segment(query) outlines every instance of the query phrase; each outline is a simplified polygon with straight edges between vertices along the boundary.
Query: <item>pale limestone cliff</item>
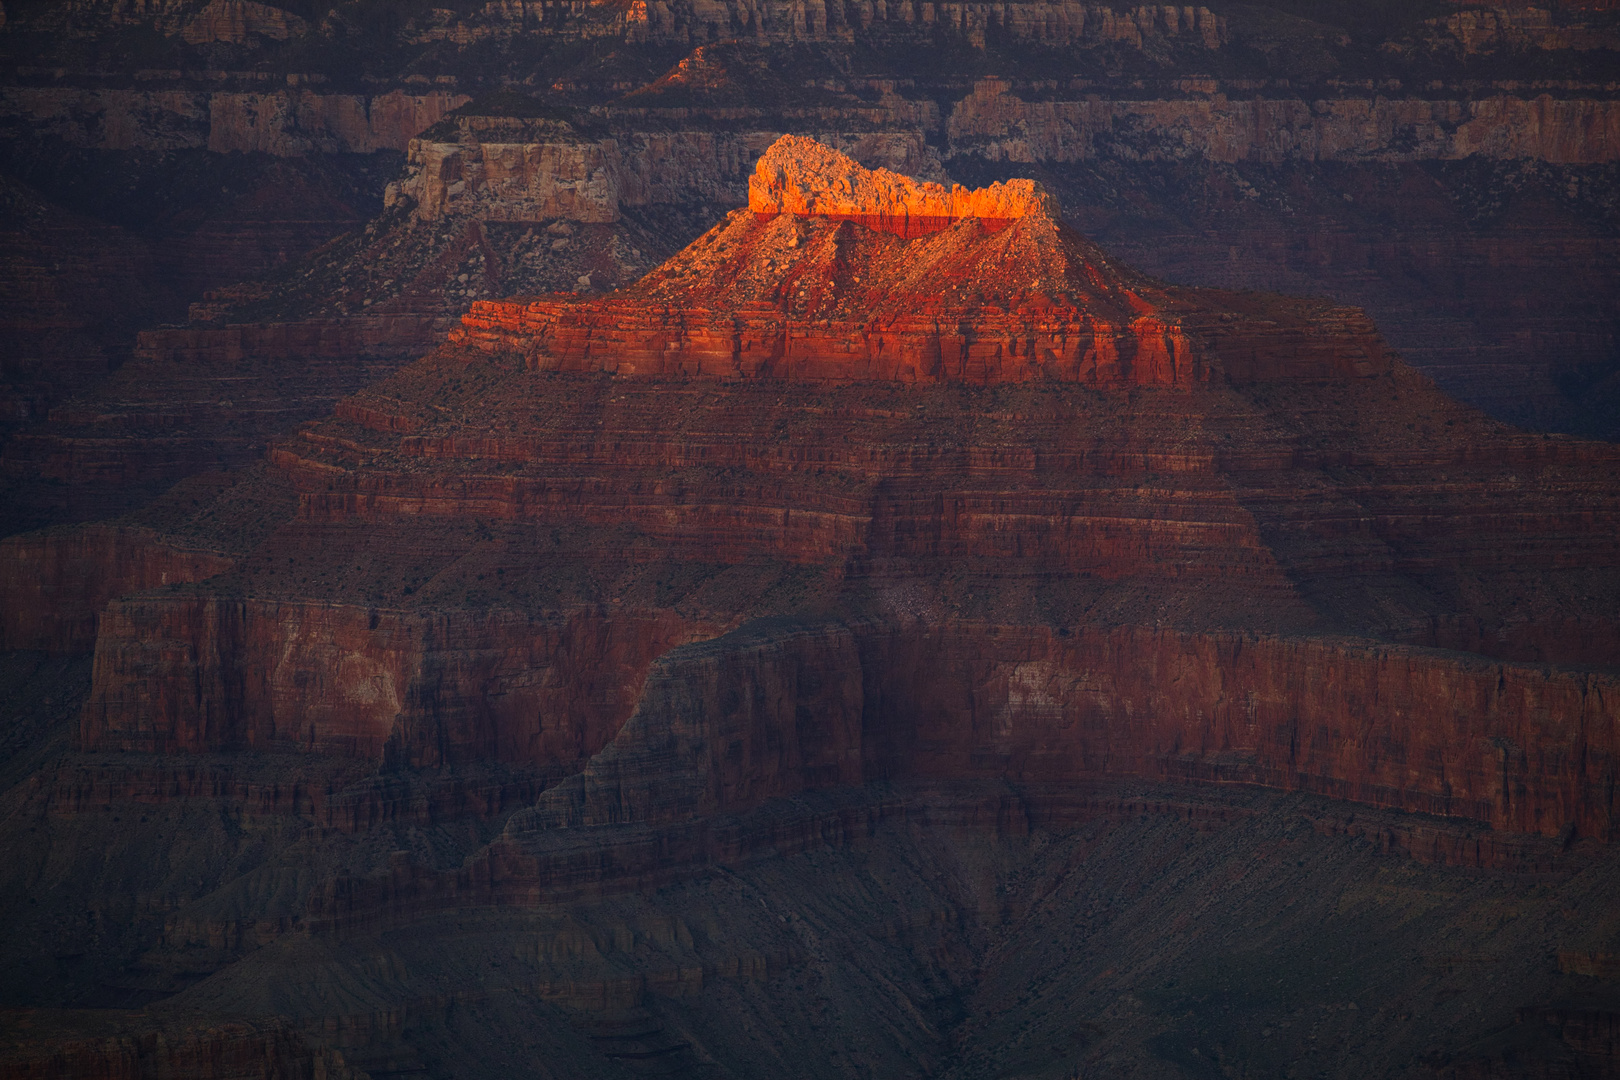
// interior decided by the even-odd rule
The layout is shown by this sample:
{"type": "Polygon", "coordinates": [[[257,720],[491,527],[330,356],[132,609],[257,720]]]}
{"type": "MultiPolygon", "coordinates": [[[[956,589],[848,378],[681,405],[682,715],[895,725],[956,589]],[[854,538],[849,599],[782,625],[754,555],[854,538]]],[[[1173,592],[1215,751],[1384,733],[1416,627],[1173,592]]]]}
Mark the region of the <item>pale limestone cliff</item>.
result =
{"type": "Polygon", "coordinates": [[[407,176],[388,187],[384,203],[391,206],[404,196],[415,201],[417,216],[431,221],[452,212],[475,209],[484,220],[523,221],[563,218],[579,221],[609,223],[618,220],[624,169],[618,144],[614,139],[586,140],[576,138],[566,124],[557,123],[543,140],[530,130],[531,141],[500,141],[500,133],[494,133],[495,141],[461,143],[416,139],[409,142],[407,176]]]}

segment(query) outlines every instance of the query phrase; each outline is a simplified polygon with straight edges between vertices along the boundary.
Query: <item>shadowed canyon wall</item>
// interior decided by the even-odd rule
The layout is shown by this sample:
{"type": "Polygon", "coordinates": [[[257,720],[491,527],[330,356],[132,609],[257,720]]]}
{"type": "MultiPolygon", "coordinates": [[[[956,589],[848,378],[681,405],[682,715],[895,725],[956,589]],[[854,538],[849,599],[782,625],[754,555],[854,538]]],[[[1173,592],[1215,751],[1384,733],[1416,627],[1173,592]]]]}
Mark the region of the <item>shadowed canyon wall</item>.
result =
{"type": "Polygon", "coordinates": [[[505,613],[453,612],[435,616],[361,610],[338,605],[209,599],[131,600],[114,604],[102,615],[96,655],[96,688],[87,704],[78,739],[85,748],[177,753],[254,749],[394,760],[421,768],[472,761],[561,764],[583,761],[611,739],[640,696],[641,680],[655,656],[706,631],[671,614],[612,619],[588,613],[542,620],[505,613]]]}

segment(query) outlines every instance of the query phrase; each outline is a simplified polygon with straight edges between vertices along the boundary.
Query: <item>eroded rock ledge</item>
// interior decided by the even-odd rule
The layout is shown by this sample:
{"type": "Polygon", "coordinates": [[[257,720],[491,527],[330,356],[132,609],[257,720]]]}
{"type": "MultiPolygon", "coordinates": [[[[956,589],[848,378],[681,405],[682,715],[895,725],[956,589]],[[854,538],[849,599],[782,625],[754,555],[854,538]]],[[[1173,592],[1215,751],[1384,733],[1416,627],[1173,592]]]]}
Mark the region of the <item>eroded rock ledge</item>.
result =
{"type": "Polygon", "coordinates": [[[787,134],[775,142],[759,160],[749,180],[749,209],[759,215],[787,214],[854,221],[907,239],[939,231],[956,221],[973,218],[1002,223],[1040,213],[1055,220],[1061,215],[1056,199],[1034,180],[1015,179],[976,189],[920,181],[885,169],[867,169],[843,154],[812,139],[787,134]]]}

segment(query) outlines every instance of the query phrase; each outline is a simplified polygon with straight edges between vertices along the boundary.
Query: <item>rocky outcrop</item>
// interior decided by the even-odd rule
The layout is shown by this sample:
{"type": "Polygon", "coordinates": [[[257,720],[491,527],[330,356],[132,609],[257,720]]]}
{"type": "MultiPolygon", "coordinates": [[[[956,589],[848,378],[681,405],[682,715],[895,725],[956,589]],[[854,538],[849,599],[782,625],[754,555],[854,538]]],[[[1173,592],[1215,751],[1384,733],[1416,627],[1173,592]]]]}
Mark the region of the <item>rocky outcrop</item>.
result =
{"type": "Polygon", "coordinates": [[[999,779],[1021,784],[1065,783],[1104,777],[1256,784],[1445,817],[1469,818],[1509,832],[1615,836],[1620,747],[1615,738],[1620,682],[1616,678],[1465,660],[1442,653],[1340,640],[1080,628],[1071,632],[960,624],[946,627],[751,627],[710,643],[677,650],[654,666],[637,712],[586,769],[514,819],[509,831],[637,822],[652,824],[750,809],[772,798],[878,778],[999,779]]]}
{"type": "Polygon", "coordinates": [[[1193,385],[1219,369],[1235,380],[1378,375],[1389,371],[1389,360],[1365,315],[1351,311],[1249,302],[1213,293],[1172,295],[1155,283],[1111,264],[1104,254],[1057,220],[1055,202],[1029,180],[974,191],[917,183],[884,170],[868,171],[830,147],[785,135],[762,159],[751,183],[749,206],[623,293],[587,300],[548,298],[477,303],[451,342],[522,356],[536,371],[600,371],[624,375],[990,383],[1052,380],[1106,387],[1193,385]]]}
{"type": "Polygon", "coordinates": [[[1180,385],[1207,377],[1173,315],[1140,295],[1145,283],[1109,268],[1106,258],[1056,221],[1052,201],[1029,181],[974,192],[913,183],[886,171],[870,172],[831,148],[787,135],[763,159],[751,185],[750,205],[625,293],[584,303],[553,299],[478,304],[451,340],[522,353],[537,370],[608,370],[637,375],[701,375],[750,378],[950,380],[996,382],[1044,378],[1100,384],[1180,385]],[[824,182],[836,193],[806,198],[803,187],[824,182]],[[874,226],[852,231],[851,220],[874,226]]]}
{"type": "MultiPolygon", "coordinates": [[[[406,175],[388,188],[384,205],[393,206],[402,198],[412,199],[416,216],[432,221],[451,213],[479,212],[486,220],[542,221],[560,218],[588,222],[616,222],[621,201],[620,180],[624,168],[615,140],[594,141],[577,138],[568,125],[559,122],[546,141],[501,142],[500,132],[486,132],[477,143],[448,143],[414,139],[409,143],[406,175]]],[[[522,133],[532,138],[544,138],[531,122],[522,133]]]]}
{"type": "Polygon", "coordinates": [[[44,1012],[19,1014],[7,1023],[7,1047],[0,1051],[0,1077],[10,1080],[178,1080],[183,1077],[198,1080],[365,1080],[365,1074],[351,1068],[339,1052],[311,1046],[302,1033],[285,1020],[207,1024],[157,1020],[140,1013],[44,1012]]]}
{"type": "Polygon", "coordinates": [[[256,35],[280,41],[308,32],[308,24],[301,18],[283,9],[247,0],[212,0],[185,25],[181,37],[189,46],[219,42],[243,44],[256,35]]]}
{"type": "Polygon", "coordinates": [[[1055,200],[1033,180],[1014,180],[977,189],[926,183],[883,169],[869,170],[830,147],[812,139],[788,135],[776,141],[759,160],[749,179],[748,211],[770,217],[778,214],[854,221],[907,239],[940,230],[966,218],[1003,223],[1041,214],[1054,220],[1062,216],[1055,200]]]}
{"type": "Polygon", "coordinates": [[[669,613],[645,612],[615,619],[587,611],[547,618],[497,612],[415,613],[324,604],[180,596],[124,599],[111,604],[101,618],[94,687],[80,726],[79,743],[89,749],[177,753],[243,749],[389,760],[424,767],[470,762],[553,764],[582,762],[613,737],[639,697],[641,682],[654,659],[675,644],[713,632],[669,613]]]}
{"type": "Polygon", "coordinates": [[[90,651],[96,640],[96,618],[112,598],[173,584],[197,581],[225,572],[234,561],[218,552],[182,548],[151,530],[94,524],[81,529],[61,529],[0,539],[0,647],[66,653],[90,651]]]}

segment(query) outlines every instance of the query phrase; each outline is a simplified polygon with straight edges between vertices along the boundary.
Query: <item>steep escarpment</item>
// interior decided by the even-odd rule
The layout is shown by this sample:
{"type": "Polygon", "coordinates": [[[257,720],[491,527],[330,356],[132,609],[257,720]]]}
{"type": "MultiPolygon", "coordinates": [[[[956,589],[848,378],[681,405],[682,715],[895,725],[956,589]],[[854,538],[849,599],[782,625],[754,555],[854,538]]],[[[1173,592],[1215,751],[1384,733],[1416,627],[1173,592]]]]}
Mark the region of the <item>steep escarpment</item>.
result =
{"type": "MultiPolygon", "coordinates": [[[[129,436],[78,422],[119,409],[109,371],[133,352],[135,325],[173,320],[194,300],[185,337],[225,350],[231,337],[292,332],[362,340],[377,316],[402,329],[400,356],[425,348],[476,300],[559,289],[605,290],[627,284],[744,198],[753,160],[784,130],[819,137],[871,163],[971,189],[1039,174],[1047,190],[1116,224],[1084,223],[1108,251],[1187,283],[1319,293],[1369,309],[1407,357],[1455,393],[1510,421],[1607,438],[1614,409],[1611,212],[1616,131],[1605,58],[1614,34],[1601,13],[1568,8],[1301,19],[1278,11],[1024,4],[687,8],[511,4],[409,13],[385,26],[350,8],[332,17],[266,5],[88,6],[14,13],[0,46],[15,61],[0,106],[13,171],[74,208],[138,227],[159,271],[128,292],[162,285],[163,304],[115,329],[80,304],[64,337],[44,318],[18,325],[16,352],[28,370],[9,395],[34,430],[6,455],[13,530],[124,511],[184,474],[242,462],[263,440],[229,446],[230,410],[192,418],[222,449],[164,454],[149,431],[129,436]],[[122,438],[151,481],[129,489],[65,459],[93,454],[122,438]],[[1443,212],[1410,216],[1411,191],[1387,191],[1391,174],[1417,183],[1452,165],[1443,212]],[[1473,214],[1501,183],[1528,184],[1555,207],[1473,214]],[[282,275],[277,272],[372,213],[378,200],[390,208],[383,219],[282,275]],[[1183,206],[1188,194],[1237,204],[1230,218],[1183,206]],[[1334,192],[1303,219],[1301,188],[1334,192]],[[236,180],[249,173],[272,179],[237,198],[236,180]],[[1054,79],[1030,47],[1063,57],[1054,79]],[[330,173],[360,175],[364,192],[348,192],[330,173]],[[1334,175],[1314,185],[1296,177],[1302,166],[1334,175]],[[104,71],[90,50],[130,60],[104,71]],[[247,290],[221,286],[269,274],[247,290]]],[[[74,290],[74,258],[33,273],[46,291],[74,290]]],[[[732,339],[733,326],[700,330],[732,339]]]]}
{"type": "Polygon", "coordinates": [[[714,632],[671,613],[635,612],[630,619],[583,612],[545,619],[495,612],[412,613],[321,604],[180,597],[124,600],[104,611],[97,649],[95,686],[83,714],[78,741],[85,749],[139,751],[162,754],[249,749],[395,761],[417,768],[471,762],[574,765],[590,757],[614,735],[639,696],[640,682],[653,659],[679,642],[714,632]]]}
{"type": "Polygon", "coordinates": [[[227,570],[233,562],[221,552],[184,548],[149,530],[111,526],[92,526],[75,530],[58,530],[0,541],[0,593],[6,624],[1,634],[7,648],[69,653],[85,651],[95,644],[97,616],[112,598],[169,584],[204,579],[227,570]]]}
{"type": "Polygon", "coordinates": [[[947,627],[861,625],[794,628],[754,625],[717,641],[672,652],[654,671],[637,711],[607,750],[507,826],[513,834],[614,823],[660,823],[753,809],[771,799],[878,779],[983,777],[1047,786],[1109,776],[1249,783],[1487,823],[1509,832],[1613,834],[1616,757],[1614,678],[1507,664],[1463,663],[1442,653],[1343,640],[1125,630],[1064,633],[957,622],[947,627]]]}

